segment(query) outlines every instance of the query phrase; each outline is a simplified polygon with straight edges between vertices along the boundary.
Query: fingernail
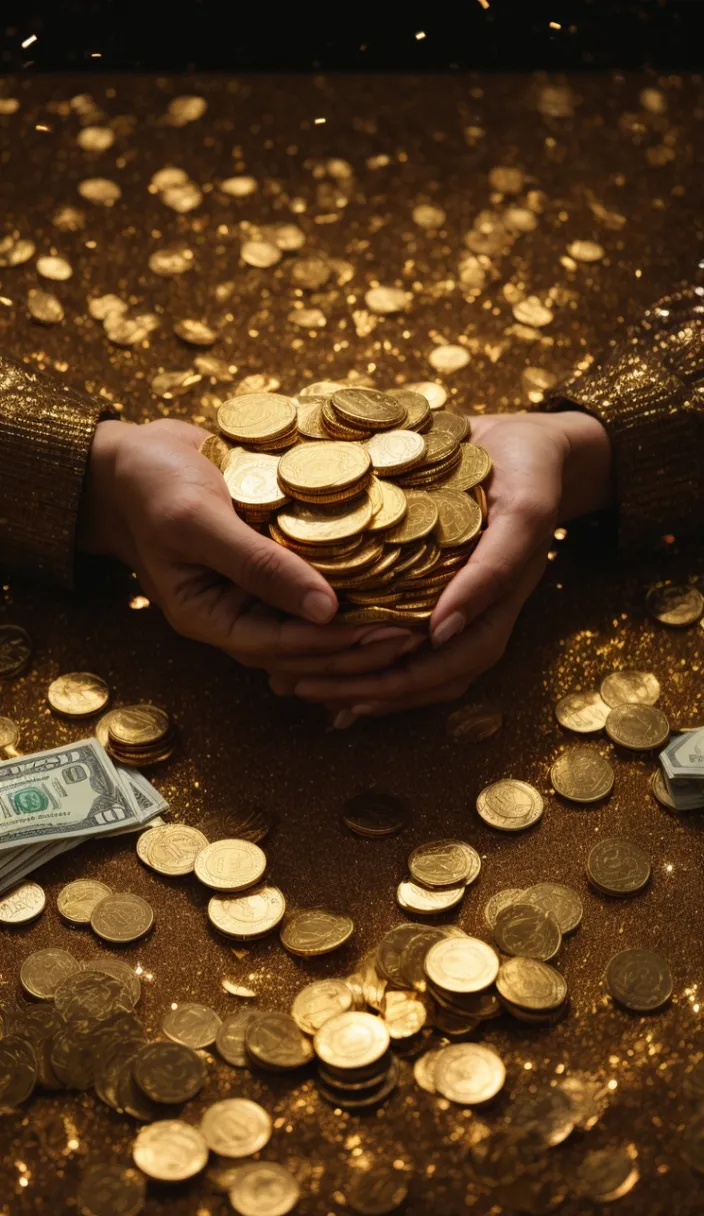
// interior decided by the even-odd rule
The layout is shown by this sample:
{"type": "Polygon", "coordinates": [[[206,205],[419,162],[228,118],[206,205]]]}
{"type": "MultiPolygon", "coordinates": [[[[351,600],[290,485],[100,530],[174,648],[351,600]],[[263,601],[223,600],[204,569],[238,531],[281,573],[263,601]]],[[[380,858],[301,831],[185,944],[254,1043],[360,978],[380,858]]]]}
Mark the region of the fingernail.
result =
{"type": "Polygon", "coordinates": [[[386,627],[371,632],[362,638],[359,645],[363,646],[374,643],[382,642],[396,638],[406,638],[412,636],[409,630],[396,627],[386,627]]]}
{"type": "Polygon", "coordinates": [[[454,612],[434,630],[431,636],[431,643],[436,649],[447,643],[450,639],[458,634],[464,629],[466,622],[464,615],[459,612],[454,612]]]}
{"type": "Polygon", "coordinates": [[[336,609],[333,599],[320,590],[311,590],[304,596],[301,607],[302,613],[305,618],[313,623],[324,624],[331,620],[335,613],[336,609]]]}
{"type": "Polygon", "coordinates": [[[354,706],[351,712],[356,716],[363,716],[373,714],[379,707],[379,703],[364,703],[354,706]]]}
{"type": "Polygon", "coordinates": [[[357,719],[356,714],[348,709],[342,709],[335,717],[332,723],[332,729],[339,730],[343,730],[352,726],[357,719]]]}

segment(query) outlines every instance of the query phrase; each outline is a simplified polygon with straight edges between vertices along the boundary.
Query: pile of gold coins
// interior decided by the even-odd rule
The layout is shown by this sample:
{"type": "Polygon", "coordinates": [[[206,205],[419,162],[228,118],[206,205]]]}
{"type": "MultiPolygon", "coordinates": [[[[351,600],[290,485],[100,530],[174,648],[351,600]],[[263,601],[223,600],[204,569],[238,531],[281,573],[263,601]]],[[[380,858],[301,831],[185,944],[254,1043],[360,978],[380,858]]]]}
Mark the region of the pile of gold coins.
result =
{"type": "Polygon", "coordinates": [[[492,464],[485,450],[469,442],[469,423],[465,417],[440,409],[434,410],[423,393],[404,388],[389,392],[321,381],[292,398],[270,393],[246,393],[224,402],[217,413],[221,436],[210,436],[201,451],[222,470],[237,512],[251,525],[268,532],[272,539],[303,557],[324,575],[339,596],[342,620],[351,623],[380,621],[420,624],[429,618],[440,594],[475,547],[488,511],[482,483],[488,478],[492,464]]]}
{"type": "Polygon", "coordinates": [[[116,760],[128,767],[146,767],[163,762],[171,757],[175,748],[176,735],[173,723],[168,713],[159,707],[145,703],[113,709],[103,716],[96,730],[96,736],[107,752],[116,760]]]}

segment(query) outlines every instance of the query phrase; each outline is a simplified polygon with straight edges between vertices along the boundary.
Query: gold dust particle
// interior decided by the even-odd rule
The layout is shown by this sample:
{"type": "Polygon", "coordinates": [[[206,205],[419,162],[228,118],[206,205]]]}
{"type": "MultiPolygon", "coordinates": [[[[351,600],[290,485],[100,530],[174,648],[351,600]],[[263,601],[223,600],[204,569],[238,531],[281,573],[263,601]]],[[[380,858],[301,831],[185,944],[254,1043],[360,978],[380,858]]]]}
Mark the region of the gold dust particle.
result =
{"type": "Polygon", "coordinates": [[[431,229],[438,228],[445,222],[446,214],[442,208],[428,204],[419,204],[413,208],[412,214],[412,218],[415,223],[422,228],[431,229]]]}
{"type": "Polygon", "coordinates": [[[490,171],[489,176],[489,185],[495,190],[505,194],[517,194],[522,190],[524,182],[524,174],[520,169],[504,166],[497,166],[490,171]]]}
{"type": "Polygon", "coordinates": [[[194,182],[188,180],[182,184],[172,186],[162,190],[160,197],[162,202],[171,209],[180,214],[185,214],[198,207],[202,200],[202,193],[200,189],[194,182]]]}
{"type": "Polygon", "coordinates": [[[438,372],[450,373],[459,370],[469,363],[470,355],[466,348],[458,345],[442,345],[433,349],[429,356],[429,362],[438,372]]]}
{"type": "Polygon", "coordinates": [[[146,597],[142,595],[136,595],[130,599],[129,604],[130,609],[137,610],[141,610],[150,607],[150,600],[146,597]]]}
{"type": "Polygon", "coordinates": [[[127,311],[128,305],[114,294],[108,293],[106,295],[89,299],[88,304],[88,310],[91,316],[98,320],[103,321],[111,314],[121,315],[127,311]]]}
{"type": "Polygon", "coordinates": [[[175,167],[167,166],[154,173],[151,179],[150,185],[160,192],[174,187],[184,185],[189,181],[187,173],[182,169],[175,167]]]}
{"type": "Polygon", "coordinates": [[[174,323],[173,328],[177,336],[187,343],[200,346],[210,346],[217,340],[217,333],[203,321],[192,319],[184,319],[174,323]]]}
{"type": "Polygon", "coordinates": [[[156,374],[152,379],[151,384],[152,390],[158,395],[166,399],[170,399],[184,395],[196,384],[200,382],[202,378],[200,374],[185,369],[185,371],[167,371],[156,374]]]}
{"type": "Polygon", "coordinates": [[[20,107],[20,103],[18,99],[10,97],[0,98],[0,116],[9,116],[17,112],[20,107]]]}
{"type": "Polygon", "coordinates": [[[80,131],[77,137],[77,142],[82,149],[89,151],[99,152],[108,150],[114,143],[115,135],[114,131],[108,127],[94,126],[87,126],[80,131]]]}
{"type": "Polygon", "coordinates": [[[29,312],[33,319],[43,324],[50,325],[60,323],[64,318],[64,311],[60,301],[54,294],[37,289],[31,289],[28,294],[27,304],[29,312]]]}
{"type": "Polygon", "coordinates": [[[658,89],[652,88],[645,88],[640,92],[639,99],[642,107],[651,114],[660,115],[666,113],[668,106],[668,101],[666,95],[658,89]]]}
{"type": "Polygon", "coordinates": [[[293,324],[299,327],[308,329],[315,328],[319,328],[325,326],[327,322],[324,314],[320,308],[304,308],[290,312],[287,319],[293,324]]]}
{"type": "Polygon", "coordinates": [[[171,125],[181,126],[196,121],[203,116],[207,108],[207,101],[202,97],[198,96],[184,95],[172,99],[168,107],[168,115],[171,125]]]}
{"type": "Polygon", "coordinates": [[[595,262],[604,257],[605,251],[603,247],[599,243],[589,240],[575,240],[568,245],[567,250],[568,254],[577,261],[586,263],[595,262]]]}
{"type": "Polygon", "coordinates": [[[401,288],[380,286],[371,288],[365,293],[365,303],[371,311],[382,314],[392,314],[404,310],[407,304],[406,292],[401,288]]]}
{"type": "Polygon", "coordinates": [[[256,192],[258,185],[256,181],[253,177],[244,175],[230,177],[220,182],[220,190],[226,194],[233,197],[246,197],[256,192]]]}
{"type": "Polygon", "coordinates": [[[281,260],[282,252],[272,241],[254,239],[245,241],[241,248],[241,258],[247,265],[258,268],[269,268],[281,260]]]}
{"type": "Polygon", "coordinates": [[[537,296],[529,296],[513,305],[512,312],[516,320],[524,325],[541,328],[551,323],[553,319],[553,312],[543,304],[537,296]]]}
{"type": "Polygon", "coordinates": [[[255,373],[244,378],[235,389],[234,394],[236,396],[253,393],[274,392],[280,387],[280,380],[272,375],[260,373],[255,373]]]}
{"type": "Polygon", "coordinates": [[[25,263],[34,255],[36,248],[34,242],[25,238],[20,238],[13,234],[4,238],[0,243],[0,267],[10,267],[25,263]]]}
{"type": "Polygon", "coordinates": [[[67,231],[74,232],[81,231],[85,226],[86,222],[85,213],[78,208],[68,205],[58,208],[52,217],[52,222],[55,227],[62,231],[67,231]]]}
{"type": "Polygon", "coordinates": [[[521,374],[521,387],[531,403],[538,404],[543,400],[544,394],[557,384],[557,376],[548,370],[535,367],[526,367],[521,374]]]}
{"type": "Polygon", "coordinates": [[[155,273],[164,277],[171,277],[185,273],[193,267],[194,257],[193,251],[188,248],[181,247],[177,248],[167,248],[156,250],[150,255],[148,263],[150,269],[155,273]]]}
{"type": "Polygon", "coordinates": [[[66,281],[72,276],[73,272],[71,265],[67,260],[59,256],[42,256],[37,259],[36,267],[37,271],[42,277],[57,281],[66,281]]]}
{"type": "Polygon", "coordinates": [[[503,215],[503,221],[505,228],[512,232],[526,232],[533,231],[537,226],[538,221],[534,212],[527,207],[511,206],[506,209],[503,215]]]}
{"type": "Polygon", "coordinates": [[[88,178],[78,183],[78,192],[84,199],[97,205],[111,206],[120,199],[122,192],[118,184],[106,178],[88,178]]]}

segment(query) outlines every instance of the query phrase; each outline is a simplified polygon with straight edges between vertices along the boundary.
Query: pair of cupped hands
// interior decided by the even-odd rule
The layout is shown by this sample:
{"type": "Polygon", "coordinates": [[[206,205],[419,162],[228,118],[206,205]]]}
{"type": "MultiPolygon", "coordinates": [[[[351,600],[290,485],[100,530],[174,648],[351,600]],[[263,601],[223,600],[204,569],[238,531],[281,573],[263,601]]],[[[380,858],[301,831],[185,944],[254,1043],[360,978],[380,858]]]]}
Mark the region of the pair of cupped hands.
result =
{"type": "Polygon", "coordinates": [[[596,418],[573,410],[551,414],[492,415],[472,418],[471,439],[489,452],[494,468],[487,486],[488,524],[469,560],[441,594],[426,631],[383,625],[350,626],[336,623],[337,599],[324,577],[300,557],[249,527],[236,515],[222,473],[198,451],[208,433],[187,423],[161,419],[143,426],[108,420],[98,425],[91,452],[79,532],[80,549],[118,558],[136,573],[145,592],[180,634],[220,648],[245,666],[267,670],[272,692],[325,705],[337,727],[350,726],[357,718],[386,714],[456,698],[503,655],[520,610],[542,576],[556,525],[611,503],[611,452],[607,433],[596,418]]]}

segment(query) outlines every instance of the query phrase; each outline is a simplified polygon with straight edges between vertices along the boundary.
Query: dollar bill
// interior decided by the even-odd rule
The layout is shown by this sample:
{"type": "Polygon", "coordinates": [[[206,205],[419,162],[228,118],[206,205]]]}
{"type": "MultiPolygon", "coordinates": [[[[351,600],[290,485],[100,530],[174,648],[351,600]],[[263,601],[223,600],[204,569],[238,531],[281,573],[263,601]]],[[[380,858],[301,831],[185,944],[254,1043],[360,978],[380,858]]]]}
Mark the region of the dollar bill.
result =
{"type": "Polygon", "coordinates": [[[665,775],[671,780],[704,780],[704,728],[682,733],[672,739],[665,750],[660,755],[660,759],[665,775]]]}

